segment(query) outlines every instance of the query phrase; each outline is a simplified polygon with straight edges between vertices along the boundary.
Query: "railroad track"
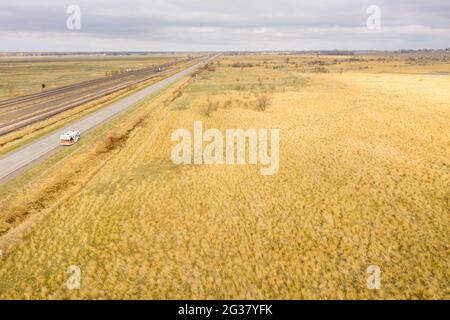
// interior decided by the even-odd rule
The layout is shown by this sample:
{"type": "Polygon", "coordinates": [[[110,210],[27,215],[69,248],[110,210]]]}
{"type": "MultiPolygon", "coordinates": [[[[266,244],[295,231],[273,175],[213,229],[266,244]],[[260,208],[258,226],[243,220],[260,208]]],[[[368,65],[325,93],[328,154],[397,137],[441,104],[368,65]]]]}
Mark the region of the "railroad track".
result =
{"type": "Polygon", "coordinates": [[[146,81],[160,74],[175,65],[189,62],[193,59],[185,59],[178,61],[164,64],[128,72],[113,76],[91,80],[24,96],[4,100],[0,102],[0,136],[4,135],[39,121],[41,121],[65,111],[124,89],[146,81]]]}
{"type": "Polygon", "coordinates": [[[107,77],[90,80],[65,86],[47,90],[32,94],[7,99],[3,100],[0,100],[0,108],[6,107],[12,105],[25,102],[39,98],[43,98],[50,97],[53,95],[59,94],[91,86],[123,79],[126,78],[138,76],[145,74],[149,72],[156,72],[158,68],[166,68],[180,62],[186,62],[187,60],[186,58],[185,60],[176,62],[168,63],[128,72],[107,77]]]}
{"type": "Polygon", "coordinates": [[[187,67],[182,70],[170,75],[159,81],[139,89],[122,99],[114,102],[87,115],[69,123],[60,128],[24,145],[16,150],[10,152],[0,157],[0,185],[16,177],[49,157],[60,149],[59,142],[59,138],[61,134],[67,131],[75,129],[83,135],[90,131],[109,121],[120,114],[131,108],[141,101],[160,91],[165,89],[200,68],[213,59],[210,55],[208,59],[204,58],[197,63],[187,67]]]}

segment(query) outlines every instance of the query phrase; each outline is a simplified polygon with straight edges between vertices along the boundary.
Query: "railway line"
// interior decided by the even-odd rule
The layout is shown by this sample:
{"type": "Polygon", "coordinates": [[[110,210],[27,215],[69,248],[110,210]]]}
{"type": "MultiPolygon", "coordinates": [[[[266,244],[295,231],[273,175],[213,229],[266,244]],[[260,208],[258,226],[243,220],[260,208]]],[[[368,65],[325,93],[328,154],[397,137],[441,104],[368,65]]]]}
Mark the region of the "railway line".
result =
{"type": "Polygon", "coordinates": [[[192,59],[181,60],[137,70],[131,71],[116,75],[87,81],[66,86],[52,89],[37,93],[24,96],[7,99],[0,101],[0,136],[4,135],[62,112],[111,94],[117,91],[128,88],[146,81],[179,64],[190,62],[192,59]]]}
{"type": "Polygon", "coordinates": [[[11,98],[0,100],[0,108],[6,107],[10,105],[30,101],[39,98],[43,98],[62,93],[103,83],[106,83],[127,78],[131,76],[136,76],[150,72],[155,72],[159,68],[164,68],[169,67],[178,62],[171,62],[173,63],[168,63],[137,70],[132,71],[111,76],[107,77],[94,79],[61,87],[50,89],[40,92],[32,94],[11,98]]]}
{"type": "Polygon", "coordinates": [[[28,144],[20,148],[0,157],[0,185],[12,179],[47,158],[60,149],[59,140],[60,135],[70,130],[76,130],[84,134],[110,120],[139,102],[164,89],[207,64],[213,58],[209,56],[209,59],[203,58],[199,62],[163,79],[136,91],[126,97],[100,109],[71,123],[28,144]]]}

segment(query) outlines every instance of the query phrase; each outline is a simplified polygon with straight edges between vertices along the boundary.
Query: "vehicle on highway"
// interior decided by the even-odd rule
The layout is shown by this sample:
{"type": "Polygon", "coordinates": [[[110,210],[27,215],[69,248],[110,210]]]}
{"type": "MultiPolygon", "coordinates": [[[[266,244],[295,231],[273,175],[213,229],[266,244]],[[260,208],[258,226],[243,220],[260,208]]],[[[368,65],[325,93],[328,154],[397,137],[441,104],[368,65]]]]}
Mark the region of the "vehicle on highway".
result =
{"type": "Polygon", "coordinates": [[[72,130],[67,132],[66,132],[60,136],[60,145],[65,146],[70,146],[74,144],[79,141],[80,137],[80,133],[78,131],[72,130]]]}

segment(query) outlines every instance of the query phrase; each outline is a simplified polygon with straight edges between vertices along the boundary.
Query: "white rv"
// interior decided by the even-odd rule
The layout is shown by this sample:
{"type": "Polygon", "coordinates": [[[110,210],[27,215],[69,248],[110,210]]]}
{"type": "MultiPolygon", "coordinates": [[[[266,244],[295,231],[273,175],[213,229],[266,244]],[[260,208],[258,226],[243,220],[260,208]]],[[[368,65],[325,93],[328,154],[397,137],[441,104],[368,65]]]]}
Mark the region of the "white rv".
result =
{"type": "Polygon", "coordinates": [[[65,133],[60,136],[60,145],[65,146],[70,146],[74,144],[79,141],[80,137],[80,133],[78,131],[72,130],[65,133]]]}

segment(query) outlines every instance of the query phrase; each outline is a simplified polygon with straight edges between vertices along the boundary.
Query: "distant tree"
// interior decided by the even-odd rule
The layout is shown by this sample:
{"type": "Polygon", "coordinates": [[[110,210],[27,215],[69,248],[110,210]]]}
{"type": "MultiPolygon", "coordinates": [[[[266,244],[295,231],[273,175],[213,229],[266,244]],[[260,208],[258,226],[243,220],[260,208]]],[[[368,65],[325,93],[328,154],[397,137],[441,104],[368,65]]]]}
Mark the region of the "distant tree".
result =
{"type": "Polygon", "coordinates": [[[259,111],[264,111],[270,106],[271,102],[271,97],[266,94],[262,94],[264,95],[260,95],[257,99],[257,107],[259,111]]]}
{"type": "Polygon", "coordinates": [[[46,84],[44,83],[41,84],[42,89],[45,89],[46,88],[46,84]]]}

